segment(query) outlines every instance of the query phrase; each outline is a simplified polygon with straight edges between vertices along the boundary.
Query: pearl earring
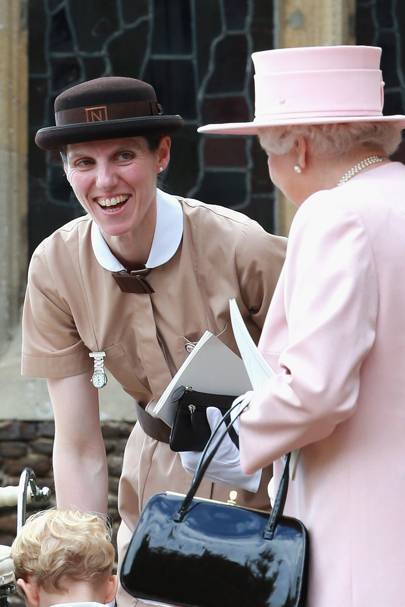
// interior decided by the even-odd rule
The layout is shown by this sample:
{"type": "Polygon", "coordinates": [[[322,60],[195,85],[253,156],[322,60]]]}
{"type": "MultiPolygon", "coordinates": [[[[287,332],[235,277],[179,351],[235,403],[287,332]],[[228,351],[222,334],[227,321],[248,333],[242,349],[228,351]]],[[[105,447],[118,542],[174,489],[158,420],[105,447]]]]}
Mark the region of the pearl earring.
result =
{"type": "Polygon", "coordinates": [[[300,174],[302,173],[302,169],[298,163],[296,163],[293,167],[293,171],[294,169],[295,173],[300,174]]]}
{"type": "Polygon", "coordinates": [[[159,168],[159,173],[163,172],[164,168],[162,166],[160,167],[159,168]]]}

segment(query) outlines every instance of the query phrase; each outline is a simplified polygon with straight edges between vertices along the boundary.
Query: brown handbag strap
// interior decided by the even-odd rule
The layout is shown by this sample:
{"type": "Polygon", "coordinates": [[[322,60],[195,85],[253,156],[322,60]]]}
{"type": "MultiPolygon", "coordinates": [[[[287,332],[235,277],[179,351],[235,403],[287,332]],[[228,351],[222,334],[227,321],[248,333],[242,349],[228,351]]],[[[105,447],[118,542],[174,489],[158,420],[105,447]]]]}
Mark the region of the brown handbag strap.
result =
{"type": "Polygon", "coordinates": [[[150,415],[141,404],[135,401],[135,408],[136,412],[137,420],[140,425],[145,433],[152,438],[161,442],[169,444],[170,428],[161,420],[150,415]]]}

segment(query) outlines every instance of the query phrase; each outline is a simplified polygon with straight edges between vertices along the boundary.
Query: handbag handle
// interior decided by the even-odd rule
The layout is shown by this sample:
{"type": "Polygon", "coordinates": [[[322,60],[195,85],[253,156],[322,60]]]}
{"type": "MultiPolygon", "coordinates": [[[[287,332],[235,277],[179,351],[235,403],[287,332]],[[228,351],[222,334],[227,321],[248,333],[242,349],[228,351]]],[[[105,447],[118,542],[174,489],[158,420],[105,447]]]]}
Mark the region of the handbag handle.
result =
{"type": "MultiPolygon", "coordinates": [[[[202,453],[197,467],[194,473],[190,488],[176,513],[173,518],[175,522],[181,522],[187,513],[192,503],[192,501],[200,485],[204,475],[208,467],[218,450],[220,445],[228,433],[229,428],[233,426],[236,421],[246,409],[247,405],[227,424],[233,410],[240,406],[238,402],[229,409],[221,419],[213,431],[202,453]],[[215,438],[219,431],[223,423],[226,427],[224,431],[219,437],[215,445],[212,447],[215,438]]],[[[279,520],[283,513],[285,503],[288,489],[290,453],[288,453],[285,458],[284,467],[274,503],[264,533],[265,539],[272,539],[279,520]]]]}

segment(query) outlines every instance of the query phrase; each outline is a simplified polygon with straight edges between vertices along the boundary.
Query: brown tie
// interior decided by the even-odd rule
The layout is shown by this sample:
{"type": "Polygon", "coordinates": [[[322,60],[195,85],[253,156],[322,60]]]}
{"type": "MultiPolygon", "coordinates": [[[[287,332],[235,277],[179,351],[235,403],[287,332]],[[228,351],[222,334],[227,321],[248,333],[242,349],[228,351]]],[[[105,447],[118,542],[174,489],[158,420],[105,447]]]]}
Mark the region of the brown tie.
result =
{"type": "Polygon", "coordinates": [[[129,272],[125,270],[117,272],[112,272],[112,276],[122,291],[127,293],[144,294],[149,294],[154,293],[154,289],[150,286],[145,277],[152,271],[148,268],[138,270],[134,270],[129,272]]]}

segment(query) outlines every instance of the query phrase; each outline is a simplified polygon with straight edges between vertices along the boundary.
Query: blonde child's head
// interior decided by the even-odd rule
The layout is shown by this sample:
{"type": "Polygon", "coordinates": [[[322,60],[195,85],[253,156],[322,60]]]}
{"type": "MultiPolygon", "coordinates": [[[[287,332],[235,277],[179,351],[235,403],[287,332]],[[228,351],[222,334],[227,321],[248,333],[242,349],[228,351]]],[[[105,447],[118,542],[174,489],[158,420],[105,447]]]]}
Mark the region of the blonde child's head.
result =
{"type": "MultiPolygon", "coordinates": [[[[67,594],[81,581],[89,588],[99,589],[111,579],[115,553],[111,540],[111,531],[103,518],[97,514],[70,510],[55,510],[51,509],[35,514],[28,519],[13,543],[11,553],[14,563],[15,575],[20,587],[28,599],[27,584],[33,584],[39,590],[53,596],[67,594]]],[[[31,604],[41,604],[34,601],[27,601],[31,604]]],[[[88,600],[88,596],[80,600],[88,600]]]]}

